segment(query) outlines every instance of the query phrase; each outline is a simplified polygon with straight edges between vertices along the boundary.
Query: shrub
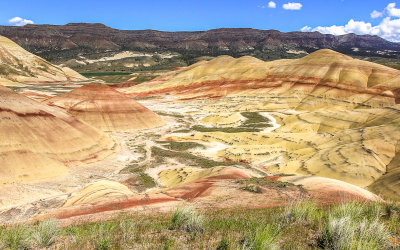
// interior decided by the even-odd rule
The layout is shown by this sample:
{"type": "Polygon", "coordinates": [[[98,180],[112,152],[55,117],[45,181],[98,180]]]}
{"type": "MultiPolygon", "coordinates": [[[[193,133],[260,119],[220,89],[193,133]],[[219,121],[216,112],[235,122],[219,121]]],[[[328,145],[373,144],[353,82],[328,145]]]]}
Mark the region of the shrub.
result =
{"type": "Polygon", "coordinates": [[[361,221],[357,221],[349,216],[340,218],[337,218],[330,216],[326,225],[323,231],[321,243],[322,243],[322,247],[332,249],[385,249],[390,247],[390,234],[386,226],[378,220],[376,219],[372,221],[365,219],[361,221]]]}
{"type": "Polygon", "coordinates": [[[262,193],[262,191],[261,187],[257,186],[259,185],[252,184],[248,184],[242,188],[243,190],[255,193],[262,193]]]}
{"type": "Polygon", "coordinates": [[[224,237],[223,237],[217,246],[217,250],[225,250],[229,249],[229,245],[230,245],[229,241],[224,237]]]}
{"type": "Polygon", "coordinates": [[[135,234],[136,229],[136,225],[133,221],[129,220],[123,220],[122,222],[121,220],[119,227],[120,227],[120,231],[122,234],[122,239],[124,243],[130,243],[133,241],[135,234]]]}
{"type": "Polygon", "coordinates": [[[286,207],[280,216],[281,217],[278,218],[287,223],[297,222],[301,223],[305,223],[316,220],[320,219],[322,216],[321,212],[318,209],[315,203],[307,201],[305,202],[297,202],[290,205],[286,207]]]}
{"type": "Polygon", "coordinates": [[[203,217],[196,212],[193,208],[186,207],[184,208],[177,208],[173,214],[171,220],[172,227],[175,229],[183,230],[189,232],[199,232],[203,231],[203,217]]]}
{"type": "Polygon", "coordinates": [[[251,244],[251,249],[258,250],[275,249],[279,249],[278,241],[278,237],[280,230],[279,226],[274,226],[270,224],[261,229],[258,229],[255,233],[252,245],[251,244]]]}
{"type": "Polygon", "coordinates": [[[22,225],[17,225],[5,231],[3,235],[3,242],[6,248],[15,249],[24,249],[28,248],[30,240],[31,234],[31,230],[28,228],[22,225]]]}
{"type": "Polygon", "coordinates": [[[43,247],[47,247],[54,243],[59,233],[59,229],[56,220],[47,220],[39,222],[38,226],[35,230],[32,235],[32,238],[36,245],[43,247]]]}
{"type": "Polygon", "coordinates": [[[334,206],[331,212],[331,215],[337,218],[347,217],[348,216],[352,218],[352,219],[356,219],[360,220],[365,218],[372,219],[379,218],[384,214],[384,210],[381,204],[377,202],[366,204],[368,203],[356,202],[349,202],[347,203],[343,203],[337,206],[334,206]]]}

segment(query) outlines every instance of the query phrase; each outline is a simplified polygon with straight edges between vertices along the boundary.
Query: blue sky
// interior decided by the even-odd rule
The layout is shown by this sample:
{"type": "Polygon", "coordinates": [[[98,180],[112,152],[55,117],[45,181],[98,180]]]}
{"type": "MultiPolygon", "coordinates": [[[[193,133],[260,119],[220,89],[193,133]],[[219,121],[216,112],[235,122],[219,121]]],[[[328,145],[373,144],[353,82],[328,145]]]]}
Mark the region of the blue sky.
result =
{"type": "Polygon", "coordinates": [[[115,0],[111,1],[106,0],[0,0],[0,25],[7,25],[23,24],[31,21],[37,24],[64,24],[72,22],[99,22],[115,28],[124,29],[153,29],[169,31],[188,30],[205,30],[223,27],[248,27],[262,29],[275,29],[283,31],[297,31],[303,29],[303,31],[315,30],[326,33],[338,34],[351,32],[376,34],[391,40],[400,39],[400,13],[397,17],[397,11],[400,6],[400,0],[273,0],[275,4],[269,4],[270,0],[199,0],[195,1],[171,0],[167,1],[161,0],[115,0]],[[393,31],[389,34],[383,34],[383,29],[387,33],[386,25],[382,30],[372,28],[379,26],[385,19],[388,24],[393,31]],[[292,3],[298,10],[283,9],[283,4],[292,3]],[[382,14],[378,17],[372,19],[371,14],[374,10],[382,14]],[[349,27],[344,27],[350,20],[355,20],[349,27]],[[395,6],[390,12],[387,7],[391,4],[395,6]],[[11,24],[9,20],[19,16],[11,24]],[[393,32],[397,32],[399,36],[393,36],[393,32]]]}

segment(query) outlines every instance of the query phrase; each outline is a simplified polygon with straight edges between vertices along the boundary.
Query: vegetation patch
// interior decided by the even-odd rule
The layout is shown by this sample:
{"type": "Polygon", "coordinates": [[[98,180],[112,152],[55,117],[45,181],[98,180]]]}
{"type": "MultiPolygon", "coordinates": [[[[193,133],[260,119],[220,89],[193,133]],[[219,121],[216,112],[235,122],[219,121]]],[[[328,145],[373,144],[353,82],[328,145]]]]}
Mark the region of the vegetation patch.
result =
{"type": "Polygon", "coordinates": [[[171,224],[173,229],[183,230],[189,232],[202,232],[204,228],[203,227],[204,222],[203,217],[203,216],[198,214],[193,208],[187,207],[183,207],[185,208],[179,208],[175,210],[171,218],[171,224]]]}
{"type": "Polygon", "coordinates": [[[293,186],[296,186],[293,184],[288,182],[274,181],[268,179],[262,178],[253,177],[251,178],[243,179],[236,181],[244,186],[241,187],[242,191],[243,190],[256,193],[262,193],[262,187],[269,188],[285,188],[293,186]]]}
{"type": "Polygon", "coordinates": [[[163,116],[169,116],[177,118],[183,118],[186,116],[176,113],[168,113],[159,111],[155,111],[156,114],[163,116]]]}
{"type": "Polygon", "coordinates": [[[200,132],[219,132],[230,133],[253,132],[260,132],[264,129],[268,127],[271,127],[269,119],[262,115],[257,112],[243,112],[240,114],[246,118],[247,118],[240,126],[236,127],[207,127],[200,125],[196,125],[191,128],[193,130],[200,132]]]}
{"type": "MultiPolygon", "coordinates": [[[[137,213],[127,215],[123,214],[112,220],[74,225],[61,228],[57,228],[57,234],[44,234],[54,236],[54,242],[46,248],[56,249],[399,249],[400,222],[396,213],[399,209],[399,204],[377,203],[379,204],[357,203],[357,206],[362,206],[364,211],[384,211],[373,218],[353,218],[348,215],[344,216],[333,212],[346,208],[341,205],[336,205],[319,207],[312,203],[292,203],[288,208],[242,209],[216,209],[201,213],[191,208],[179,208],[170,214],[156,213],[141,214],[137,213]],[[287,211],[291,211],[296,219],[286,220],[279,220],[287,215],[287,211]],[[309,218],[314,214],[318,214],[318,219],[307,219],[307,223],[300,223],[305,217],[307,213],[309,218]]],[[[39,224],[21,225],[11,227],[0,227],[0,248],[11,249],[38,249],[37,243],[32,238],[33,232],[38,230],[39,224]]]]}
{"type": "Polygon", "coordinates": [[[183,151],[191,149],[198,148],[204,149],[207,148],[203,145],[199,143],[193,142],[185,142],[167,141],[157,141],[157,142],[162,144],[162,146],[171,150],[179,151],[183,151]]]}
{"type": "Polygon", "coordinates": [[[103,76],[116,76],[125,75],[129,75],[132,73],[128,72],[84,72],[80,73],[80,74],[86,77],[90,77],[103,76]]]}
{"type": "Polygon", "coordinates": [[[121,169],[121,173],[131,173],[135,174],[138,183],[134,185],[138,187],[139,191],[143,191],[149,188],[151,188],[156,187],[156,183],[152,177],[145,173],[146,167],[142,166],[140,166],[137,164],[130,164],[130,165],[122,170],[121,169]]]}
{"type": "Polygon", "coordinates": [[[240,164],[241,163],[233,162],[220,162],[212,160],[197,156],[187,152],[182,152],[169,150],[165,150],[155,146],[151,148],[152,156],[158,158],[155,162],[163,162],[165,158],[172,158],[176,159],[182,163],[184,164],[188,164],[189,166],[193,166],[205,168],[210,168],[218,166],[231,166],[240,164]]]}

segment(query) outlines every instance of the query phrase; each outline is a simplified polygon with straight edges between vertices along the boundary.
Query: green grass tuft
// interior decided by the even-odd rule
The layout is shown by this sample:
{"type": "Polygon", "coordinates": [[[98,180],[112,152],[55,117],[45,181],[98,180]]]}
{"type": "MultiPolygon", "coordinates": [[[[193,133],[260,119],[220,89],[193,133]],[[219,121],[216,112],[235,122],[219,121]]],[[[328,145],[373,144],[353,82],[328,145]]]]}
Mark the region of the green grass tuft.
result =
{"type": "Polygon", "coordinates": [[[49,219],[51,220],[47,220],[39,222],[37,227],[33,233],[32,236],[33,240],[35,244],[41,247],[48,247],[54,243],[59,233],[59,229],[56,220],[49,219]]]}
{"type": "Polygon", "coordinates": [[[173,229],[182,230],[188,232],[202,232],[204,228],[203,227],[203,216],[198,214],[193,208],[187,207],[183,207],[185,208],[177,208],[174,212],[171,218],[171,224],[173,229]]]}

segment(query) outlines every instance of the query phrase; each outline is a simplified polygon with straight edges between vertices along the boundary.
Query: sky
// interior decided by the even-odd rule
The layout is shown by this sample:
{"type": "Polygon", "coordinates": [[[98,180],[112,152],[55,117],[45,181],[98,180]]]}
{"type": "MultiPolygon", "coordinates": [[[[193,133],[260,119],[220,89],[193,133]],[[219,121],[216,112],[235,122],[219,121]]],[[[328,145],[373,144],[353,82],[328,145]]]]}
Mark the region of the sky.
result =
{"type": "Polygon", "coordinates": [[[183,31],[206,30],[218,28],[241,28],[274,29],[285,32],[292,31],[317,31],[324,33],[338,35],[349,33],[377,35],[391,41],[400,42],[400,0],[255,0],[139,0],[17,0],[0,0],[0,25],[16,25],[20,26],[31,23],[38,24],[56,24],[60,25],[75,22],[102,23],[113,28],[134,30],[143,29],[153,29],[167,31],[183,31]]]}

